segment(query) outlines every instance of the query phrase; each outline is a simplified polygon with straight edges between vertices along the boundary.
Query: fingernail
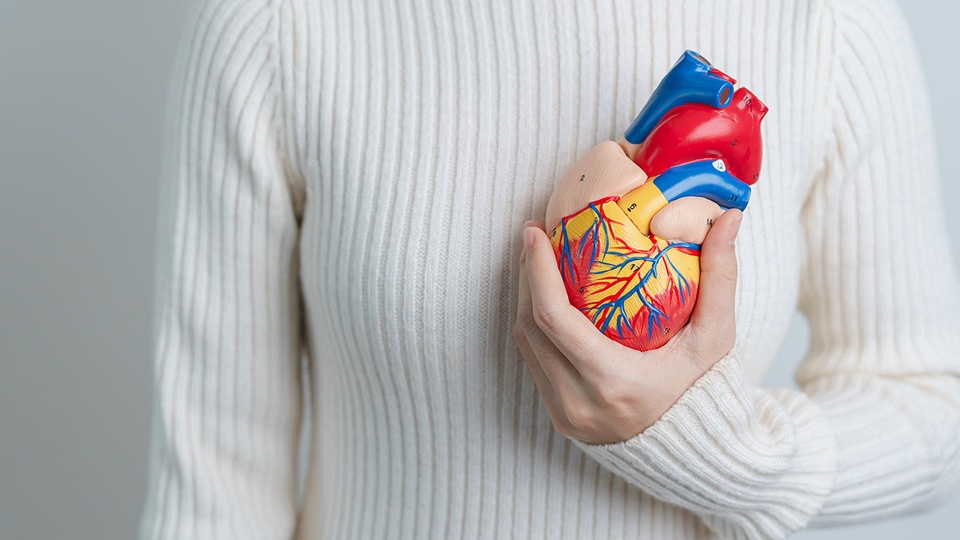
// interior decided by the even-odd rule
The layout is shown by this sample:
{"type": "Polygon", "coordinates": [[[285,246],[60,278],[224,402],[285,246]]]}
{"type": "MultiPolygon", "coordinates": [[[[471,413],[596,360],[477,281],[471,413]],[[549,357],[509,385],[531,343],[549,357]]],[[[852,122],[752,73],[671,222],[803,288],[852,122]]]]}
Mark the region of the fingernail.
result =
{"type": "Polygon", "coordinates": [[[523,227],[524,229],[535,226],[536,225],[535,221],[531,220],[528,220],[524,222],[523,227]]]}
{"type": "Polygon", "coordinates": [[[527,250],[532,247],[534,243],[535,239],[535,227],[531,226],[527,226],[524,230],[524,245],[527,250]]]}
{"type": "Polygon", "coordinates": [[[742,221],[743,215],[741,211],[737,211],[737,215],[733,218],[728,226],[729,241],[730,245],[734,243],[738,234],[742,221]]]}

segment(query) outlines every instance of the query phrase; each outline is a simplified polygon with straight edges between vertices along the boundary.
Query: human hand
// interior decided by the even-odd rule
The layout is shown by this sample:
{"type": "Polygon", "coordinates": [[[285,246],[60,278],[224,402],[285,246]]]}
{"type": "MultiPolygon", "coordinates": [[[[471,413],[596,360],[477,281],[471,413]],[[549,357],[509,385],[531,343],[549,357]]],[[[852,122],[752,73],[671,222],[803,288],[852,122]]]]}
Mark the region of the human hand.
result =
{"type": "Polygon", "coordinates": [[[737,267],[734,244],[743,214],[733,208],[714,221],[702,244],[700,257],[701,277],[699,296],[688,324],[661,348],[641,352],[624,346],[606,337],[577,309],[570,304],[550,241],[540,224],[528,222],[523,233],[519,302],[514,334],[523,358],[533,377],[553,424],[560,433],[590,444],[612,443],[626,440],[642,432],[660,418],[689,387],[732,349],[735,339],[735,297],[737,267]]]}

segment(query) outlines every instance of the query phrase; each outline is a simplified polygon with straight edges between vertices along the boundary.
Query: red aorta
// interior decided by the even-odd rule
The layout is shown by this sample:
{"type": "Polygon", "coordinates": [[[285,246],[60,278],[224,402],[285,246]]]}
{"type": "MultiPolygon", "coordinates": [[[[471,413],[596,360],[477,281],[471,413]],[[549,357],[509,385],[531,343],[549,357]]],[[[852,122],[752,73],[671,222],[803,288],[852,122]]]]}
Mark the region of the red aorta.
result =
{"type": "Polygon", "coordinates": [[[760,123],[768,109],[755,95],[745,88],[740,88],[735,93],[731,103],[728,107],[720,109],[698,104],[688,104],[679,106],[666,113],[640,147],[635,161],[649,177],[654,177],[674,166],[692,161],[719,158],[724,160],[730,173],[747,184],[754,184],[759,178],[762,156],[762,144],[760,132],[760,123]]]}

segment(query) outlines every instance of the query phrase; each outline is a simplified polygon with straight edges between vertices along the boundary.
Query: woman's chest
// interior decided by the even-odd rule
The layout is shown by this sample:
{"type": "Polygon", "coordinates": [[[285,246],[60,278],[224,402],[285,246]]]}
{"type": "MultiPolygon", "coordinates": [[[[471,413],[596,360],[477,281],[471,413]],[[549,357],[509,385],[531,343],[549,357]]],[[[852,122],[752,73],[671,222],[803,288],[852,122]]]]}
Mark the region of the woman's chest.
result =
{"type": "MultiPolygon", "coordinates": [[[[367,349],[368,335],[378,334],[387,357],[428,350],[443,356],[463,356],[478,351],[477,344],[507,340],[516,305],[521,224],[527,219],[541,219],[555,182],[577,157],[601,140],[614,138],[628,125],[656,83],[683,49],[667,51],[663,43],[634,47],[643,34],[643,22],[609,40],[610,34],[583,31],[583,20],[603,28],[617,13],[581,18],[560,9],[536,14],[531,6],[480,4],[455,11],[394,6],[359,17],[362,8],[345,6],[328,13],[338,23],[324,25],[336,35],[316,36],[324,45],[315,53],[316,89],[303,106],[316,121],[304,136],[308,193],[301,238],[301,279],[312,318],[329,323],[315,330],[358,352],[383,357],[367,349]]],[[[763,359],[775,353],[794,309],[800,262],[799,210],[806,184],[808,156],[784,139],[805,140],[808,133],[797,107],[780,107],[777,98],[792,77],[763,76],[758,72],[749,85],[772,109],[764,121],[765,154],[763,167],[737,246],[741,265],[737,317],[742,341],[763,359]]],[[[727,72],[749,71],[749,54],[727,56],[727,72]]],[[[489,354],[509,350],[500,344],[483,346],[489,354]]],[[[714,44],[693,42],[686,47],[714,48],[714,44]]]]}

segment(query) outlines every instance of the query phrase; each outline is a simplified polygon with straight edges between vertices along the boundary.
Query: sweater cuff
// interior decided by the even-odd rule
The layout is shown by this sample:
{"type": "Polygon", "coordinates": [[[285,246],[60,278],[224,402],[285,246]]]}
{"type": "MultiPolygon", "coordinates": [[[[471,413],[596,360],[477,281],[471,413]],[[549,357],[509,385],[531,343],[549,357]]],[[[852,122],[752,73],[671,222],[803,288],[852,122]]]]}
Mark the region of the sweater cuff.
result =
{"type": "Polygon", "coordinates": [[[764,391],[753,387],[746,381],[735,349],[707,372],[654,424],[637,436],[619,443],[596,445],[575,441],[578,446],[612,472],[660,500],[686,508],[700,515],[708,525],[724,537],[779,538],[805,526],[819,509],[832,485],[837,461],[837,448],[832,428],[818,407],[802,393],[784,390],[764,391]]]}

